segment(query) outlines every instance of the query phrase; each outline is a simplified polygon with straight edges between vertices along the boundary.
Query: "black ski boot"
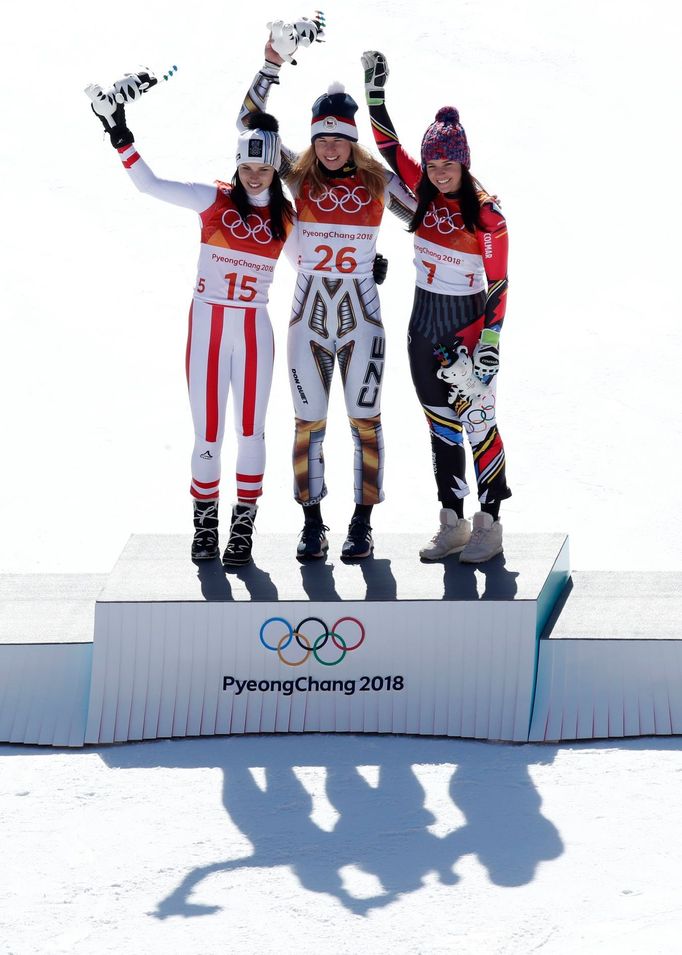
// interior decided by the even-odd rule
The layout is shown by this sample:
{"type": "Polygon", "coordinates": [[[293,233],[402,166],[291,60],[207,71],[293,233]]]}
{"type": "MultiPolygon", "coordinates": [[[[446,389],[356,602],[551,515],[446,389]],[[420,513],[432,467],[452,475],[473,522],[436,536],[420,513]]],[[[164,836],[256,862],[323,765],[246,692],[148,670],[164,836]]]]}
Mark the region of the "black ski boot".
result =
{"type": "Polygon", "coordinates": [[[368,520],[362,516],[356,514],[352,519],[348,529],[348,535],[342,547],[342,552],[341,557],[345,560],[356,560],[366,558],[372,553],[373,549],[372,529],[368,520]]]}
{"type": "Polygon", "coordinates": [[[304,525],[297,548],[297,559],[302,562],[322,559],[326,556],[328,549],[328,542],[325,533],[329,528],[319,519],[315,518],[305,519],[304,525]]]}
{"type": "Polygon", "coordinates": [[[193,499],[194,513],[194,525],[195,529],[191,552],[192,560],[203,560],[212,559],[219,556],[218,523],[218,499],[204,501],[193,499]]]}
{"type": "Polygon", "coordinates": [[[257,507],[256,505],[238,504],[233,505],[229,540],[223,555],[223,565],[243,565],[251,562],[252,538],[257,507]]]}

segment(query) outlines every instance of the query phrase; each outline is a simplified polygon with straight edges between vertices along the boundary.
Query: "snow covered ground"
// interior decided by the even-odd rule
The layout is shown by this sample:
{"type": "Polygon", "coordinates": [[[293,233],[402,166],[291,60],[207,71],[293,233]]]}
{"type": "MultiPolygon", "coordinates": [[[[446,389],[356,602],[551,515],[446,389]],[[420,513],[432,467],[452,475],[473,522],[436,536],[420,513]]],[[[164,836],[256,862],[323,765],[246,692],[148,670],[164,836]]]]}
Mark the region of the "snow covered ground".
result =
{"type": "MultiPolygon", "coordinates": [[[[138,745],[71,753],[0,747],[0,953],[34,953],[401,952],[678,952],[681,745],[675,740],[556,748],[388,738],[248,738],[138,745]]],[[[362,103],[361,50],[382,48],[392,67],[387,103],[406,146],[416,153],[423,130],[444,102],[458,105],[472,148],[474,172],[502,199],[512,238],[509,299],[498,407],[514,495],[503,511],[506,530],[568,530],[576,569],[680,569],[682,522],[676,481],[681,461],[677,371],[682,348],[677,290],[679,194],[678,52],[668,4],[607,0],[459,0],[456,4],[329,0],[327,44],[303,52],[270,99],[288,145],[305,145],[311,101],[336,77],[362,103]]],[[[0,302],[5,344],[0,353],[3,465],[0,475],[0,572],[108,571],[131,532],[188,532],[191,429],[183,375],[186,317],[196,261],[197,229],[193,215],[140,196],[132,189],[80,91],[92,79],[106,84],[143,63],[160,72],[177,62],[179,75],[129,109],[129,121],[145,157],[161,176],[207,181],[232,174],[235,110],[261,58],[266,19],[310,12],[296,6],[249,9],[238,4],[153,2],[129,6],[37,2],[6,10],[0,45],[5,84],[0,110],[4,144],[0,154],[0,302]]],[[[396,221],[386,221],[380,244],[391,268],[381,295],[391,357],[384,390],[388,498],[375,515],[376,537],[395,528],[431,535],[437,517],[426,430],[409,382],[404,340],[412,291],[411,242],[396,221]]],[[[282,361],[293,275],[282,261],[270,305],[280,350],[269,417],[267,489],[259,515],[259,530],[294,531],[300,518],[290,496],[291,409],[282,361]]],[[[351,505],[351,442],[336,381],[326,450],[330,489],[324,517],[335,531],[347,524],[351,505]]],[[[372,142],[367,115],[360,108],[361,141],[372,142]]]]}
{"type": "Polygon", "coordinates": [[[678,953],[682,911],[679,895],[680,782],[682,751],[678,740],[639,740],[614,745],[554,746],[506,746],[460,741],[309,736],[160,742],[67,753],[0,747],[3,864],[0,870],[1,952],[16,955],[181,953],[187,955],[230,953],[389,953],[432,955],[547,952],[678,953]]]}

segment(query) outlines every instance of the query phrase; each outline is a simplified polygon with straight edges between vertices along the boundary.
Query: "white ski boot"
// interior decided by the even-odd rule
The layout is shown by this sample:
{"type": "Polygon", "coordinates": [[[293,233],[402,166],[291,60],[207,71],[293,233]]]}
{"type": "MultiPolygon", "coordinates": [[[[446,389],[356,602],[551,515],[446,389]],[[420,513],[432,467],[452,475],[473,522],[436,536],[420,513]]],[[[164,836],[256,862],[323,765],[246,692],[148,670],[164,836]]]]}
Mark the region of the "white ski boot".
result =
{"type": "Polygon", "coordinates": [[[471,536],[471,527],[469,521],[464,518],[458,518],[454,510],[447,508],[442,508],[440,512],[440,527],[428,545],[419,550],[420,559],[427,561],[432,560],[438,560],[450,554],[460,553],[466,546],[471,536]]]}
{"type": "Polygon", "coordinates": [[[475,514],[473,518],[473,531],[469,542],[460,554],[460,561],[467,563],[484,563],[503,551],[503,529],[500,521],[494,521],[492,515],[482,511],[475,514]]]}

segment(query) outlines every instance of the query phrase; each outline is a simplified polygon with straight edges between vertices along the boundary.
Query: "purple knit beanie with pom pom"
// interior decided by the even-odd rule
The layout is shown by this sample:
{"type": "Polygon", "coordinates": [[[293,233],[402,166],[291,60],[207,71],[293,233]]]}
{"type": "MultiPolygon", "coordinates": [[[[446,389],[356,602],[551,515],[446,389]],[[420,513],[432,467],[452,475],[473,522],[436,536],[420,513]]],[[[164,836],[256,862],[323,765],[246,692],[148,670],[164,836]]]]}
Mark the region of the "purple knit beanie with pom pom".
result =
{"type": "Polygon", "coordinates": [[[470,152],[465,131],[460,124],[458,110],[451,106],[445,106],[438,110],[434,122],[429,126],[424,135],[421,147],[421,163],[424,168],[429,161],[445,159],[458,162],[469,169],[470,164],[470,152]]]}

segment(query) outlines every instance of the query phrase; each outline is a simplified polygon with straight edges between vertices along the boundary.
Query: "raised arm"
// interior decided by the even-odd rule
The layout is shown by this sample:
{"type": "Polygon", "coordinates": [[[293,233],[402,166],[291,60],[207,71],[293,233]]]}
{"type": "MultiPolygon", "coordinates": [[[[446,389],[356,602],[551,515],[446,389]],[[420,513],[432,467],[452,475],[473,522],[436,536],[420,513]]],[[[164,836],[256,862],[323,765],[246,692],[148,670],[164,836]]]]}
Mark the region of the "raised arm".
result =
{"type": "Polygon", "coordinates": [[[214,185],[159,179],[142,158],[134,142],[117,150],[123,165],[137,189],[141,192],[172,204],[193,210],[199,214],[212,206],[216,199],[218,188],[214,185]]]}
{"type": "Polygon", "coordinates": [[[396,131],[385,105],[385,87],[389,74],[388,64],[383,54],[378,51],[366,51],[362,56],[362,64],[365,71],[365,88],[374,139],[384,159],[402,181],[413,192],[421,176],[421,165],[407,153],[401,145],[396,131]]]}
{"type": "Polygon", "coordinates": [[[104,92],[98,85],[94,84],[87,87],[85,91],[91,101],[92,109],[101,121],[129,176],[138,190],[144,193],[181,207],[190,208],[199,213],[210,207],[216,198],[217,190],[215,186],[161,179],[155,175],[141,157],[135,145],[133,134],[127,125],[124,105],[110,92],[104,92]]]}
{"type": "MultiPolygon", "coordinates": [[[[255,76],[241,106],[237,120],[237,128],[241,133],[246,127],[247,117],[253,113],[267,110],[267,103],[271,87],[279,84],[280,68],[285,61],[296,65],[292,55],[301,47],[306,47],[322,39],[324,24],[323,15],[319,13],[312,19],[303,18],[293,24],[280,21],[268,22],[269,37],[265,47],[265,57],[263,65],[255,76]]],[[[291,168],[297,157],[295,152],[283,145],[281,151],[281,162],[279,172],[283,179],[287,178],[291,168]]]]}
{"type": "MultiPolygon", "coordinates": [[[[267,103],[271,87],[279,84],[279,75],[282,59],[279,64],[266,58],[262,66],[254,78],[241,105],[237,121],[237,128],[242,133],[246,128],[246,120],[250,114],[267,111],[267,103]]],[[[282,144],[280,166],[278,171],[282,178],[286,180],[297,157],[294,151],[282,144]]],[[[266,49],[266,57],[275,55],[269,40],[266,49]]]]}

